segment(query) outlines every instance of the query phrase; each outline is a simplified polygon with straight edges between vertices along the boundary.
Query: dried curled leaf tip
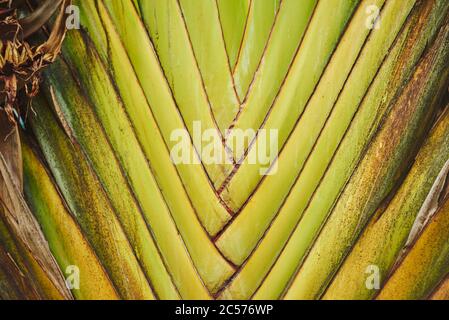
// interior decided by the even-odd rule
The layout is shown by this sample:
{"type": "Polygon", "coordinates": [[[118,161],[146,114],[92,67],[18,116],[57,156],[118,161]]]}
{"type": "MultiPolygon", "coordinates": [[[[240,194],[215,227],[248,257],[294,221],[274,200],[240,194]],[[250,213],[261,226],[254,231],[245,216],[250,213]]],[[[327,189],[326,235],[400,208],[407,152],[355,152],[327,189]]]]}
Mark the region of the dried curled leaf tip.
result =
{"type": "Polygon", "coordinates": [[[16,123],[16,119],[20,119],[19,109],[16,104],[17,95],[20,90],[24,89],[27,96],[30,99],[36,96],[39,90],[40,74],[41,70],[53,62],[57,57],[61,49],[61,46],[66,33],[65,20],[65,9],[72,2],[68,0],[52,1],[46,1],[32,13],[27,17],[20,19],[17,16],[17,9],[11,6],[21,1],[12,1],[0,0],[0,99],[5,101],[0,103],[0,108],[7,113],[9,119],[12,123],[16,123]],[[53,13],[60,6],[60,10],[52,31],[47,41],[41,45],[33,46],[26,41],[27,37],[38,30],[46,23],[53,13]],[[6,16],[2,16],[6,12],[10,13],[6,16]]]}

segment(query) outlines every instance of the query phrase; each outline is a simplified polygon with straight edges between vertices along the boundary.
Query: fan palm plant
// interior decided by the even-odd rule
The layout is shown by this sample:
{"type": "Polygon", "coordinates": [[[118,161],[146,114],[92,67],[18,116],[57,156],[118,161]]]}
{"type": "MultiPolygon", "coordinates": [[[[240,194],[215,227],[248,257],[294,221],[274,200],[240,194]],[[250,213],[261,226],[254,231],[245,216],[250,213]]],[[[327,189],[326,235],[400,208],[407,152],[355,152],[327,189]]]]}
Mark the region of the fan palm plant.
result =
{"type": "Polygon", "coordinates": [[[449,225],[448,221],[449,133],[448,91],[449,77],[449,3],[444,0],[96,0],[68,1],[0,1],[1,37],[0,75],[3,103],[0,112],[0,298],[15,299],[444,299],[449,297],[449,225]],[[66,32],[64,23],[69,15],[80,25],[66,32]]]}

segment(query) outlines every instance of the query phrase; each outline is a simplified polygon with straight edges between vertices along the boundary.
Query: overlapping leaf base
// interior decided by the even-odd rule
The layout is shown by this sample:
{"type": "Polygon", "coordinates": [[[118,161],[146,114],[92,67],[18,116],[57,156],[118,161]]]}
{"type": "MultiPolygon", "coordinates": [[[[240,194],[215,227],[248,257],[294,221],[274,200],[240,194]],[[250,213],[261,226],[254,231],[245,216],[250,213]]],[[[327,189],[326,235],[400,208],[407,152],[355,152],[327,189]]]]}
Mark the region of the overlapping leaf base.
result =
{"type": "Polygon", "coordinates": [[[30,117],[29,135],[23,148],[25,167],[25,193],[62,271],[75,264],[82,274],[79,290],[71,290],[75,298],[134,299],[293,299],[445,298],[449,293],[444,279],[449,272],[447,172],[449,149],[449,113],[441,108],[448,84],[449,56],[449,3],[444,0],[134,0],[80,0],[81,29],[68,32],[60,58],[45,73],[42,94],[32,103],[38,115],[30,117]],[[171,133],[182,129],[190,134],[189,149],[192,153],[208,146],[206,141],[194,138],[195,124],[199,122],[203,129],[214,129],[223,140],[218,149],[233,161],[220,163],[174,164],[169,153],[176,145],[171,133]],[[261,176],[262,164],[241,161],[254,155],[259,136],[244,145],[245,150],[230,150],[225,142],[227,129],[277,130],[278,142],[275,171],[261,176]],[[365,282],[373,265],[378,269],[382,291],[370,288],[365,282]],[[379,8],[381,18],[372,22],[369,8],[379,8]],[[434,199],[429,210],[421,209],[430,198],[434,199]]]}

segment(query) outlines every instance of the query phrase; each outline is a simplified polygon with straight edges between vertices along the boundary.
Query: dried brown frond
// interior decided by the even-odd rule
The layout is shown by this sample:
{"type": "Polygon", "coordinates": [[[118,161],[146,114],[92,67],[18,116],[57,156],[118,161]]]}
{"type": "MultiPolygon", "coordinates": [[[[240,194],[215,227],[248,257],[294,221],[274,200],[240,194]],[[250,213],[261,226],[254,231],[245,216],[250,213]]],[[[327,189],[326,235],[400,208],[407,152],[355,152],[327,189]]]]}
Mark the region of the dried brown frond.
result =
{"type": "Polygon", "coordinates": [[[6,5],[2,11],[10,13],[5,17],[0,17],[0,97],[4,102],[2,108],[7,114],[10,121],[14,123],[19,114],[16,104],[16,100],[18,92],[23,89],[30,99],[36,96],[39,90],[40,72],[57,58],[66,32],[65,21],[65,9],[70,4],[71,0],[49,1],[45,2],[26,18],[20,19],[18,18],[16,9],[11,7],[12,3],[8,0],[0,0],[0,7],[6,5]],[[53,13],[60,6],[60,10],[52,31],[48,39],[45,43],[34,46],[27,41],[27,37],[37,31],[46,23],[53,13]]]}

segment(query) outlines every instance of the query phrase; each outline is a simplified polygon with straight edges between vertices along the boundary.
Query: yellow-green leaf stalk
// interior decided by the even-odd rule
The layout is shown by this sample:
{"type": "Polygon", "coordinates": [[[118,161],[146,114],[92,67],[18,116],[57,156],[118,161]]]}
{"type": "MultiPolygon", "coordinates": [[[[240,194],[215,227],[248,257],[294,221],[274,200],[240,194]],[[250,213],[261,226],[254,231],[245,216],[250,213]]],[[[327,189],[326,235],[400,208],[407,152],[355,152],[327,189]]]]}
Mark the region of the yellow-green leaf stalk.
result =
{"type": "MultiPolygon", "coordinates": [[[[399,179],[407,172],[410,163],[434,119],[435,110],[438,106],[439,100],[432,100],[434,95],[439,97],[438,87],[441,87],[440,80],[434,76],[442,70],[426,69],[430,68],[433,61],[428,59],[421,61],[412,75],[409,82],[398,98],[392,101],[391,111],[387,116],[360,163],[357,164],[357,169],[346,186],[309,253],[304,263],[299,269],[286,297],[292,298],[313,299],[319,298],[325,289],[333,275],[337,270],[346,253],[370,217],[393,190],[399,179]]],[[[433,29],[441,24],[441,8],[431,5],[424,8],[423,15],[415,16],[411,18],[412,29],[403,47],[402,61],[392,73],[403,77],[411,67],[404,68],[405,64],[411,66],[411,62],[416,60],[419,55],[419,48],[423,49],[428,40],[434,33],[433,29]],[[415,48],[412,52],[408,51],[411,47],[415,48]]],[[[395,82],[389,82],[392,87],[395,82]]]]}
{"type": "MultiPolygon", "coordinates": [[[[383,208],[379,208],[349,253],[324,295],[324,299],[365,299],[374,297],[378,291],[365,284],[369,275],[365,272],[369,266],[375,266],[378,273],[380,283],[385,283],[390,271],[405,245],[416,218],[435,180],[446,162],[449,151],[449,115],[447,111],[434,128],[417,156],[412,168],[394,197],[383,208]]],[[[447,43],[442,42],[435,52],[444,48],[446,52],[446,59],[439,63],[447,63],[447,43]]],[[[447,28],[443,38],[439,40],[447,39],[447,28]]]]}
{"type": "Polygon", "coordinates": [[[76,271],[79,276],[79,288],[73,288],[72,293],[76,299],[87,300],[98,299],[107,300],[120,298],[117,293],[101,263],[89,244],[69,210],[53,182],[52,178],[45,169],[44,165],[29,145],[23,144],[25,194],[27,195],[27,200],[47,239],[51,250],[63,272],[70,271],[76,271]]]}

